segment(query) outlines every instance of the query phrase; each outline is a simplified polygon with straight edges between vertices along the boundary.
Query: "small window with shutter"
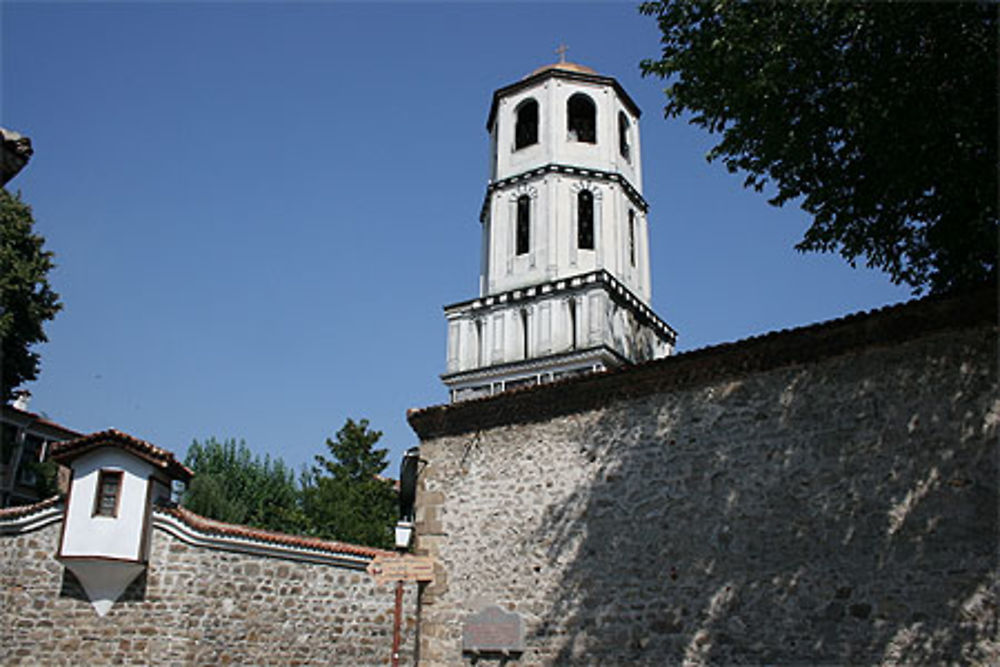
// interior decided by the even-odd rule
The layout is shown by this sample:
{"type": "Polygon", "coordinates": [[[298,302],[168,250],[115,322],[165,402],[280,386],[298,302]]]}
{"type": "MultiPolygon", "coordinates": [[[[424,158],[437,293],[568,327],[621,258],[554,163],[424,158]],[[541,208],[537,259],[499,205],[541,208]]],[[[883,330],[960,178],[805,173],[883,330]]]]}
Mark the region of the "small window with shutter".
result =
{"type": "Polygon", "coordinates": [[[123,475],[122,471],[100,470],[99,475],[93,516],[116,517],[118,513],[123,475]]]}

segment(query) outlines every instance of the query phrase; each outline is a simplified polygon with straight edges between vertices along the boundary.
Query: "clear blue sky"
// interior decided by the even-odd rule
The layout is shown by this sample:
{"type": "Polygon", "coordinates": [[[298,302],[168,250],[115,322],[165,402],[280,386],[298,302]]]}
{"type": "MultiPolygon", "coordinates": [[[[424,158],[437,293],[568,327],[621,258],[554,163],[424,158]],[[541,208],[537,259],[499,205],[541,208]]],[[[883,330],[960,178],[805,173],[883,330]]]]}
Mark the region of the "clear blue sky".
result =
{"type": "Polygon", "coordinates": [[[682,351],[877,307],[910,297],[880,273],[851,268],[837,256],[801,255],[792,249],[809,222],[796,208],[774,209],[721,166],[703,159],[714,139],[681,120],[663,120],[662,81],[639,77],[638,61],[659,52],[656,24],[625,3],[411,4],[270,3],[28,4],[0,4],[2,27],[2,124],[32,137],[37,154],[11,186],[33,205],[38,228],[58,260],[50,279],[66,307],[48,328],[40,380],[31,384],[32,408],[84,433],[113,426],[183,455],[192,439],[236,437],[297,467],[311,459],[348,417],[368,417],[393,453],[392,475],[400,452],[418,441],[405,422],[406,409],[444,402],[445,325],[441,306],[476,296],[479,249],[478,211],[485,190],[488,146],[485,122],[492,92],[550,61],[559,42],[569,44],[568,58],[617,78],[645,112],[641,120],[646,198],[650,202],[653,307],[679,334],[682,351]]]}

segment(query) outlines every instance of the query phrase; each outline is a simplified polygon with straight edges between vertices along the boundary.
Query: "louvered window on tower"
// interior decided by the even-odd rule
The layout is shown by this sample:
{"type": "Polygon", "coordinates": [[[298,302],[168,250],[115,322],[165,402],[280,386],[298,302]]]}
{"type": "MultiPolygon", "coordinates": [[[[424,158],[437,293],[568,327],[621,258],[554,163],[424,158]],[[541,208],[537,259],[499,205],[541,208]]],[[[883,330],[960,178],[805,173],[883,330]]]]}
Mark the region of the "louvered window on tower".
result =
{"type": "Polygon", "coordinates": [[[570,141],[589,143],[596,143],[596,107],[593,101],[587,96],[581,93],[576,93],[570,97],[567,104],[568,132],[570,141]]]}
{"type": "Polygon", "coordinates": [[[516,238],[516,254],[521,255],[529,252],[530,232],[530,199],[527,195],[523,195],[518,198],[517,203],[516,238]]]}
{"type": "Polygon", "coordinates": [[[593,193],[588,190],[581,190],[578,194],[577,198],[578,220],[578,249],[594,250],[594,218],[593,193]]]}
{"type": "Polygon", "coordinates": [[[535,100],[529,99],[522,103],[518,108],[516,114],[515,137],[515,150],[519,150],[526,147],[538,143],[538,137],[539,106],[535,100]]]}

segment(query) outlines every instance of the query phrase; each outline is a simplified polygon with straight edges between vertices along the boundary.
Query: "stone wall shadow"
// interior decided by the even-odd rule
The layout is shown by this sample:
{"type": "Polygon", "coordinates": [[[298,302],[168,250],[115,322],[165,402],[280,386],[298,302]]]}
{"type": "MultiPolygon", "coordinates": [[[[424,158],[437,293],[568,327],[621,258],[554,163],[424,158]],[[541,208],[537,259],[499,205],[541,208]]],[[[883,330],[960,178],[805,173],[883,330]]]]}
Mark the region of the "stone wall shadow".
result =
{"type": "Polygon", "coordinates": [[[89,598],[78,578],[68,568],[62,567],[62,576],[59,594],[60,598],[69,598],[83,601],[89,603],[89,598]]]}
{"type": "Polygon", "coordinates": [[[996,371],[959,373],[960,359],[940,360],[956,369],[945,383],[900,370],[877,355],[855,354],[807,368],[791,367],[610,405],[569,437],[582,456],[601,465],[588,485],[578,488],[570,502],[550,507],[532,540],[549,545],[546,557],[559,574],[555,603],[529,634],[528,645],[550,647],[537,656],[546,662],[583,664],[807,664],[989,662],[998,652],[996,597],[997,508],[996,371]]]}
{"type": "MultiPolygon", "coordinates": [[[[67,568],[63,566],[59,597],[80,600],[89,604],[90,599],[78,578],[67,568]]],[[[116,601],[115,604],[142,602],[146,599],[147,585],[147,575],[148,569],[144,569],[132,580],[116,601]]]]}

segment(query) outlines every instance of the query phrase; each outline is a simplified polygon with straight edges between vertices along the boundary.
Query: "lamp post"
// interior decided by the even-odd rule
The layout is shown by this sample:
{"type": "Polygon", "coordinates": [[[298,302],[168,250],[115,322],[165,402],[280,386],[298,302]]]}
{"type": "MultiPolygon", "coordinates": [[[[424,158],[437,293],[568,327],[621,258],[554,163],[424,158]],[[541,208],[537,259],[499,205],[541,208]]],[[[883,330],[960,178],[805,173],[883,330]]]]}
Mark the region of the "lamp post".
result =
{"type": "MultiPolygon", "coordinates": [[[[409,549],[412,537],[414,525],[416,485],[419,465],[419,447],[412,447],[405,452],[400,468],[399,514],[400,518],[395,527],[395,548],[401,555],[409,549]]],[[[393,634],[392,657],[391,663],[393,667],[399,667],[399,650],[401,638],[401,630],[403,591],[404,581],[396,581],[393,634]]]]}

